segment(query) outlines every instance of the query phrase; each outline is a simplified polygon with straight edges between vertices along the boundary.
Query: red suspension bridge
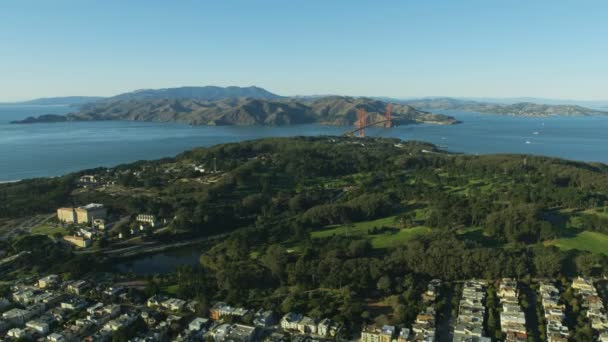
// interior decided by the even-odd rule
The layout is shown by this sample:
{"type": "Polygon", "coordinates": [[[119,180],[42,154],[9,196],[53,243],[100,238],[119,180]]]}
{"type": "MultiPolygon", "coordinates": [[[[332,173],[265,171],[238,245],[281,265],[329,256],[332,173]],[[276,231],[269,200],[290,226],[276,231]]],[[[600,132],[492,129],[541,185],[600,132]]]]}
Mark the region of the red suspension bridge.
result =
{"type": "Polygon", "coordinates": [[[357,114],[356,129],[355,129],[344,134],[350,136],[358,135],[360,137],[365,137],[365,129],[369,127],[382,125],[383,127],[388,128],[392,127],[391,115],[392,113],[392,108],[391,104],[387,104],[385,113],[382,119],[374,122],[368,122],[367,114],[364,108],[359,108],[357,114]]]}

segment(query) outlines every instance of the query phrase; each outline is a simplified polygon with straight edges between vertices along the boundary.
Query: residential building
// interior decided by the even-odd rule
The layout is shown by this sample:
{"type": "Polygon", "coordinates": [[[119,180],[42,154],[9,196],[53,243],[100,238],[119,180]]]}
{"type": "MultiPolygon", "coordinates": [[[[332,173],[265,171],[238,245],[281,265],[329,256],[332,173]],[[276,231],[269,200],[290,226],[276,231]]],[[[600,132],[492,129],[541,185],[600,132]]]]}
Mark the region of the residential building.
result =
{"type": "Polygon", "coordinates": [[[209,322],[209,320],[205,318],[197,317],[196,317],[189,323],[188,328],[191,331],[199,331],[208,326],[209,322]]]}
{"type": "Polygon", "coordinates": [[[260,310],[255,314],[253,322],[255,326],[262,327],[268,327],[273,325],[277,323],[276,319],[276,315],[272,311],[268,310],[266,311],[260,310]]]}
{"type": "Polygon", "coordinates": [[[23,325],[31,316],[32,318],[32,313],[28,310],[21,309],[17,308],[14,308],[4,313],[3,312],[2,317],[3,319],[13,324],[19,325],[23,325]]]}
{"type": "Polygon", "coordinates": [[[41,334],[47,334],[49,331],[49,323],[41,320],[31,320],[33,321],[28,321],[25,326],[31,329],[32,329],[41,334]]]}
{"type": "Polygon", "coordinates": [[[88,288],[88,284],[86,281],[82,280],[79,280],[68,283],[68,284],[66,288],[68,292],[78,295],[82,295],[88,288]]]}
{"type": "Polygon", "coordinates": [[[77,223],[76,214],[73,207],[64,207],[62,208],[57,209],[57,217],[59,221],[67,223],[77,223]]]}
{"type": "Polygon", "coordinates": [[[58,219],[62,222],[69,223],[88,224],[92,223],[96,219],[105,219],[107,215],[107,211],[102,204],[91,203],[87,205],[75,208],[71,207],[65,207],[57,209],[57,215],[58,219]]]}
{"type": "Polygon", "coordinates": [[[46,276],[38,280],[38,287],[42,289],[49,287],[53,287],[57,285],[59,282],[59,276],[57,275],[52,274],[47,276],[46,276]]]}
{"type": "Polygon", "coordinates": [[[505,342],[512,342],[527,341],[526,321],[525,316],[518,302],[518,295],[519,293],[516,280],[509,278],[502,278],[498,293],[502,307],[502,311],[500,315],[501,331],[506,334],[505,342]]]}
{"type": "Polygon", "coordinates": [[[7,336],[16,339],[25,339],[30,337],[30,336],[27,331],[28,330],[18,328],[14,328],[9,330],[8,329],[7,336]]]}
{"type": "Polygon", "coordinates": [[[47,340],[53,342],[61,342],[66,341],[65,337],[62,335],[57,333],[53,333],[47,336],[47,340]]]}
{"type": "Polygon", "coordinates": [[[168,310],[175,311],[179,311],[183,309],[186,304],[186,301],[180,299],[174,298],[170,298],[162,302],[161,306],[164,308],[168,310]]]}
{"type": "Polygon", "coordinates": [[[289,312],[283,316],[280,322],[280,325],[282,329],[287,330],[294,330],[294,331],[298,329],[298,323],[303,317],[300,313],[289,312]]]}
{"type": "Polygon", "coordinates": [[[78,247],[82,248],[86,248],[90,246],[91,244],[91,240],[85,237],[77,236],[67,235],[63,237],[64,240],[78,247]]]}
{"type": "Polygon", "coordinates": [[[228,305],[222,302],[217,302],[210,310],[210,318],[213,320],[218,320],[223,317],[226,316],[242,317],[248,313],[248,310],[241,308],[235,308],[228,305]]]}
{"type": "Polygon", "coordinates": [[[396,330],[395,326],[389,325],[384,325],[380,330],[380,342],[391,342],[395,336],[396,334],[396,330]]]}
{"type": "Polygon", "coordinates": [[[483,335],[483,327],[485,312],[485,307],[483,303],[485,299],[485,283],[481,281],[470,280],[465,282],[462,295],[459,306],[459,314],[454,329],[453,342],[470,341],[482,341],[486,339],[483,335]]]}
{"type": "Polygon", "coordinates": [[[373,326],[369,327],[364,327],[361,333],[361,336],[360,341],[363,342],[380,342],[380,331],[381,330],[376,327],[373,326]]]}
{"type": "Polygon", "coordinates": [[[155,216],[154,215],[146,214],[140,214],[136,216],[136,220],[137,222],[147,224],[151,226],[152,227],[156,227],[158,224],[158,222],[155,216]]]}
{"type": "Polygon", "coordinates": [[[239,324],[233,324],[229,329],[226,335],[224,341],[231,341],[246,342],[255,341],[258,332],[258,328],[250,326],[239,324]]]}
{"type": "Polygon", "coordinates": [[[317,332],[317,323],[315,319],[308,317],[304,316],[298,323],[297,321],[297,329],[300,333],[305,334],[316,334],[317,332]]]}

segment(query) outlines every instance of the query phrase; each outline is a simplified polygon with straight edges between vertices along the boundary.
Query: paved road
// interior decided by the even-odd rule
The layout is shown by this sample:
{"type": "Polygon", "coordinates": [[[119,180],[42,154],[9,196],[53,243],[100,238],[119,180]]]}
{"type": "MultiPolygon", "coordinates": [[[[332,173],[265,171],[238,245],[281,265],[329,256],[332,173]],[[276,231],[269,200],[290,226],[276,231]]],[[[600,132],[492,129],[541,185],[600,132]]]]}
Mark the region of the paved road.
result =
{"type": "Polygon", "coordinates": [[[152,242],[144,242],[137,245],[120,248],[116,249],[108,248],[101,250],[92,250],[88,249],[77,251],[74,253],[81,254],[101,253],[107,256],[115,258],[122,258],[131,257],[142,254],[156,253],[171,249],[193,245],[226,237],[229,233],[221,234],[195,239],[170,243],[152,242]]]}
{"type": "Polygon", "coordinates": [[[451,342],[453,338],[453,327],[455,323],[455,317],[451,317],[452,303],[452,298],[454,297],[455,293],[453,284],[450,285],[445,294],[444,298],[445,304],[443,310],[439,314],[440,319],[437,322],[436,332],[437,334],[437,340],[440,342],[451,342]]]}

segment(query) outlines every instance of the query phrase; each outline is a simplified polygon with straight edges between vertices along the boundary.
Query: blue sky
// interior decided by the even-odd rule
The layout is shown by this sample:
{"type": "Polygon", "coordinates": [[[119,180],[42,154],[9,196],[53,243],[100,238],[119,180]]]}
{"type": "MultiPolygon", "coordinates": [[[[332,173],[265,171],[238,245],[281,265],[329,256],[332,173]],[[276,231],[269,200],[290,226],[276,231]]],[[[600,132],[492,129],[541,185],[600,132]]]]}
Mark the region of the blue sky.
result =
{"type": "Polygon", "coordinates": [[[135,89],[196,85],[257,85],[283,95],[310,94],[333,94],[408,97],[430,96],[508,97],[529,96],[570,99],[608,99],[608,1],[450,0],[391,1],[321,0],[220,0],[211,1],[99,0],[1,0],[0,5],[0,101],[9,101],[48,96],[79,95],[110,95],[135,89]]]}

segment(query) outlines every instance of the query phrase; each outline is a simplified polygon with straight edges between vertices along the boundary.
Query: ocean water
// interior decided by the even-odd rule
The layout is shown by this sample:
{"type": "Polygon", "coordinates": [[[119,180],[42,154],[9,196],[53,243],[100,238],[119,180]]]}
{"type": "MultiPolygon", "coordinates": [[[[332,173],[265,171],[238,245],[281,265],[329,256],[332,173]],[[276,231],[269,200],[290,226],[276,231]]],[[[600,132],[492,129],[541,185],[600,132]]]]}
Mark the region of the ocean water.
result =
{"type": "MultiPolygon", "coordinates": [[[[279,137],[299,135],[341,135],[350,128],[318,125],[300,125],[281,127],[244,127],[226,126],[222,127],[206,126],[192,127],[184,124],[117,121],[97,122],[74,122],[22,125],[13,125],[8,122],[30,116],[50,113],[59,114],[70,112],[74,109],[66,106],[18,106],[0,105],[0,182],[29,178],[60,175],[74,171],[102,166],[108,167],[144,159],[154,159],[175,155],[190,148],[267,137],[279,137]]],[[[461,120],[463,124],[447,126],[422,124],[402,126],[389,129],[375,128],[366,130],[369,136],[396,137],[405,140],[418,140],[431,142],[451,151],[477,154],[500,153],[522,153],[552,156],[583,161],[595,161],[608,163],[608,117],[578,117],[526,118],[459,112],[443,111],[461,120]]]]}

